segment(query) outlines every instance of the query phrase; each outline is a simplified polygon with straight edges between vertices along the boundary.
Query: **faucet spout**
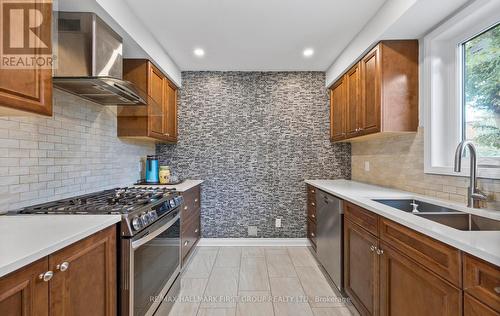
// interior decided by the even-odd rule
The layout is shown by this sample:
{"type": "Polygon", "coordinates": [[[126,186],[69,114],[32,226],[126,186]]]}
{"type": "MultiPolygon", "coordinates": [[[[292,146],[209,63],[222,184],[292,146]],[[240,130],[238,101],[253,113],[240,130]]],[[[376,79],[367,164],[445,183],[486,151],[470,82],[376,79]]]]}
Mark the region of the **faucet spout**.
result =
{"type": "Polygon", "coordinates": [[[462,164],[462,158],[464,155],[467,148],[469,149],[470,157],[470,184],[468,190],[467,207],[479,207],[478,200],[486,200],[487,197],[477,188],[477,154],[476,149],[472,141],[468,140],[462,140],[457,147],[455,154],[454,167],[454,172],[461,172],[462,164]]]}

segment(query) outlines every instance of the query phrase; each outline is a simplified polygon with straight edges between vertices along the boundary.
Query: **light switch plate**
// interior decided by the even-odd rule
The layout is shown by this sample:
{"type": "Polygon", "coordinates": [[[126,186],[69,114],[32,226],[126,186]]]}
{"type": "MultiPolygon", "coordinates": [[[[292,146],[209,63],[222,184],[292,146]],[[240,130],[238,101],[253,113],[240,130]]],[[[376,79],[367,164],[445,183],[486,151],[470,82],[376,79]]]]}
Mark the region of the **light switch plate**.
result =
{"type": "Polygon", "coordinates": [[[275,221],[275,227],[277,228],[281,228],[282,226],[282,222],[281,218],[276,218],[275,221]]]}

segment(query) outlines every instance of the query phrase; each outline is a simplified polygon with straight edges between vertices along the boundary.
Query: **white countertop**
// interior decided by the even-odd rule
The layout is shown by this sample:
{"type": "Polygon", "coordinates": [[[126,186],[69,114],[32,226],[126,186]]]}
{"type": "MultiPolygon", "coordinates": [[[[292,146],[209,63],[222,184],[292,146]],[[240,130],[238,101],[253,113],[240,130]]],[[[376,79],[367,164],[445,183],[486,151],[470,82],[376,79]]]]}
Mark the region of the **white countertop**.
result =
{"type": "Polygon", "coordinates": [[[14,216],[0,216],[0,277],[5,275],[78,241],[116,223],[121,222],[121,215],[18,215],[14,216]]]}
{"type": "Polygon", "coordinates": [[[174,189],[179,192],[183,192],[187,191],[192,188],[197,186],[204,182],[204,180],[194,180],[186,179],[181,183],[177,185],[147,185],[149,184],[141,185],[137,185],[135,186],[142,187],[161,186],[170,189],[174,189]]]}
{"type": "Polygon", "coordinates": [[[500,232],[496,231],[461,231],[412,214],[385,205],[371,200],[372,198],[391,199],[389,198],[401,199],[414,198],[422,201],[456,209],[460,211],[490,218],[500,220],[500,211],[496,210],[472,209],[456,203],[432,198],[408,192],[376,186],[348,180],[306,180],[305,182],[319,189],[360,206],[375,213],[422,233],[463,251],[494,264],[500,267],[500,232]]]}

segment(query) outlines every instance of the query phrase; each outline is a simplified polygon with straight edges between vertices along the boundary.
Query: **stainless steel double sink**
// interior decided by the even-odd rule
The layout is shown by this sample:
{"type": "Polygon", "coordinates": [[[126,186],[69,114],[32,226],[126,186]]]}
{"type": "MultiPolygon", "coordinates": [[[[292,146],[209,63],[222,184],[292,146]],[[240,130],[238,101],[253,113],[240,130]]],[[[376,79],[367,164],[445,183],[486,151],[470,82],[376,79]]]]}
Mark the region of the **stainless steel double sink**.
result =
{"type": "Polygon", "coordinates": [[[372,200],[405,212],[411,213],[417,216],[428,219],[441,224],[463,231],[500,231],[500,221],[476,215],[463,212],[453,209],[425,202],[413,199],[374,199],[372,200]]]}

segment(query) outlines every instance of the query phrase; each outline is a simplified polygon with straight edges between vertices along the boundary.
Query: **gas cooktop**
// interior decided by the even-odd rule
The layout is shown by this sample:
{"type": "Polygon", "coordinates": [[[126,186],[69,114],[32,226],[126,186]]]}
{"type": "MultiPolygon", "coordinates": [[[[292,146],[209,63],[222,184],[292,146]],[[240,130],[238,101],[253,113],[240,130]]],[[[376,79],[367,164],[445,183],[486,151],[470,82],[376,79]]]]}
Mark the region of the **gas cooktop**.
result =
{"type": "Polygon", "coordinates": [[[122,214],[122,235],[127,236],[131,236],[141,231],[178,207],[183,202],[182,197],[177,194],[174,190],[161,187],[126,187],[107,190],[65,199],[45,203],[24,208],[16,212],[18,214],[91,214],[95,215],[104,214],[122,214]]]}

